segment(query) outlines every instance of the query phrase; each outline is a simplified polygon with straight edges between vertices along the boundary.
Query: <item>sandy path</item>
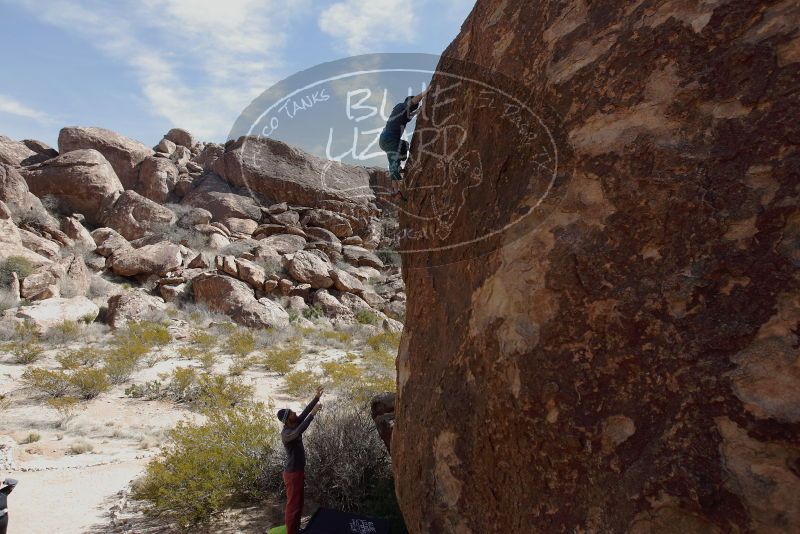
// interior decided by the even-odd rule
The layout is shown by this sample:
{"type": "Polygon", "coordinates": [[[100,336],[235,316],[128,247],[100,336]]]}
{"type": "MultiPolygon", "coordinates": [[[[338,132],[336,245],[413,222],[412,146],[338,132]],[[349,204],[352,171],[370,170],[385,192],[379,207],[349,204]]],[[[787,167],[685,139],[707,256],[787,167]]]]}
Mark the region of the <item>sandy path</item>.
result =
{"type": "Polygon", "coordinates": [[[125,488],[144,468],[147,458],[78,469],[65,469],[30,472],[12,472],[7,475],[19,479],[20,484],[9,497],[9,534],[63,534],[84,533],[92,526],[108,521],[105,515],[115,499],[116,493],[125,488]]]}

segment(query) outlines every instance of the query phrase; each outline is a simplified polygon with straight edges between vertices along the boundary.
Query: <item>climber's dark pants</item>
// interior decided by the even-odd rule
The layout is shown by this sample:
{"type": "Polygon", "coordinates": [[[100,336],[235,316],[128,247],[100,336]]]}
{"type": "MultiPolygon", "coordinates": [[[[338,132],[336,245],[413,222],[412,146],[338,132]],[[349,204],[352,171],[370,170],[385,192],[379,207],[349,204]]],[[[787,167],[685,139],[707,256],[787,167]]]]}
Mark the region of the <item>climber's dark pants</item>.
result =
{"type": "Polygon", "coordinates": [[[386,152],[389,164],[389,171],[390,175],[393,180],[402,180],[400,162],[407,159],[409,146],[407,141],[400,139],[392,139],[381,136],[379,140],[379,145],[382,150],[386,152]]]}
{"type": "Polygon", "coordinates": [[[287,502],[285,512],[285,521],[287,530],[287,534],[299,534],[304,498],[304,471],[288,472],[284,471],[283,476],[287,497],[287,502]]]}
{"type": "Polygon", "coordinates": [[[7,530],[8,522],[8,514],[6,514],[2,517],[0,517],[0,534],[6,534],[7,530]]]}

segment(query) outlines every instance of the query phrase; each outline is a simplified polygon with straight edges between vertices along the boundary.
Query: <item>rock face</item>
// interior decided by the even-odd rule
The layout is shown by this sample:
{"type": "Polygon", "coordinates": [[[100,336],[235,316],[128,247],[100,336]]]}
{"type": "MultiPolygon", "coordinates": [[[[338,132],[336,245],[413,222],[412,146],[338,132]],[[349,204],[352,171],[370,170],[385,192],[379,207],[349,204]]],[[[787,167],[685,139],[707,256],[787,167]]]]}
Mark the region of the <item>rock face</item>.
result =
{"type": "Polygon", "coordinates": [[[114,170],[102,154],[95,150],[87,149],[68,152],[41,164],[24,169],[22,173],[31,192],[39,198],[50,196],[54,197],[71,211],[83,214],[91,224],[98,224],[101,212],[124,190],[114,170]]]}
{"type": "Polygon", "coordinates": [[[399,501],[410,532],[787,532],[800,530],[800,418],[797,326],[800,316],[798,177],[800,173],[798,103],[791,90],[800,74],[797,2],[651,3],[566,1],[559,3],[480,0],[445,54],[432,84],[453,87],[450,73],[496,85],[503,74],[517,79],[511,93],[520,99],[514,116],[499,98],[493,105],[479,84],[462,83],[440,96],[439,121],[432,117],[433,93],[418,120],[412,153],[424,143],[426,150],[410,167],[402,226],[410,231],[403,243],[408,318],[398,359],[398,393],[392,452],[399,501]],[[432,139],[448,116],[450,125],[466,133],[456,155],[445,153],[444,138],[432,139]],[[483,66],[473,70],[448,56],[483,66]]]}
{"type": "Polygon", "coordinates": [[[130,321],[139,321],[147,319],[151,319],[153,315],[164,311],[166,307],[163,300],[139,291],[129,291],[129,292],[118,294],[111,297],[108,301],[107,324],[113,328],[120,328],[126,325],[130,321]]]}
{"type": "Polygon", "coordinates": [[[66,127],[61,129],[58,140],[59,153],[63,154],[71,151],[85,149],[94,149],[101,153],[111,165],[126,189],[135,189],[138,180],[139,164],[148,156],[154,154],[151,149],[139,142],[135,141],[115,132],[101,128],[91,127],[66,127]]]}
{"type": "Polygon", "coordinates": [[[176,219],[175,215],[170,209],[142,196],[134,191],[128,191],[124,192],[102,215],[101,220],[102,224],[117,231],[124,237],[129,240],[139,239],[154,230],[166,227],[173,223],[176,219]]]}
{"type": "Polygon", "coordinates": [[[72,298],[52,298],[26,306],[8,310],[6,314],[20,320],[33,322],[43,332],[66,321],[80,322],[78,321],[92,322],[99,314],[99,307],[85,297],[79,296],[72,298]]]}
{"type": "Polygon", "coordinates": [[[142,274],[157,274],[162,276],[182,265],[182,257],[179,245],[165,241],[157,244],[147,245],[137,249],[129,248],[115,251],[112,260],[112,269],[115,274],[122,276],[134,276],[142,274]]]}
{"type": "Polygon", "coordinates": [[[11,166],[0,163],[0,198],[8,207],[14,216],[18,219],[50,227],[57,227],[57,223],[49,214],[36,196],[31,193],[25,180],[17,170],[11,166]]]}
{"type": "Polygon", "coordinates": [[[195,277],[192,281],[192,288],[196,301],[207,306],[210,310],[228,315],[235,321],[246,326],[258,328],[282,328],[289,325],[289,317],[287,312],[277,304],[267,299],[256,300],[252,290],[248,284],[225,275],[205,273],[195,277]]]}
{"type": "Polygon", "coordinates": [[[365,168],[329,162],[273,139],[264,138],[243,137],[226,145],[224,156],[217,160],[214,166],[215,171],[236,187],[247,188],[271,199],[278,199],[293,204],[330,209],[334,211],[347,213],[357,218],[363,218],[375,211],[371,204],[375,199],[369,183],[369,173],[365,168]]]}
{"type": "Polygon", "coordinates": [[[215,220],[219,221],[231,218],[252,219],[258,221],[261,217],[261,211],[257,203],[245,193],[241,195],[232,190],[230,186],[215,175],[209,175],[194,189],[183,198],[182,204],[208,210],[215,220]]]}

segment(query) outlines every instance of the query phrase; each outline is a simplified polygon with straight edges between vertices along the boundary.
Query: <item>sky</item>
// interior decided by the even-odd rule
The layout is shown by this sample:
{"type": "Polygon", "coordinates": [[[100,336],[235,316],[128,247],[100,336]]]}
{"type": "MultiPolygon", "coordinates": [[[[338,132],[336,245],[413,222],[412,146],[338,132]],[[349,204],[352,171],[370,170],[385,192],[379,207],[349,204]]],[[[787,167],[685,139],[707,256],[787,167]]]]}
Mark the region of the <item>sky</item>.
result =
{"type": "Polygon", "coordinates": [[[458,33],[463,21],[475,3],[471,0],[0,0],[0,49],[4,50],[0,88],[0,134],[16,139],[38,139],[56,147],[59,128],[66,126],[97,126],[110,129],[153,146],[172,127],[184,127],[201,140],[224,142],[238,116],[255,98],[278,81],[321,63],[361,54],[394,52],[440,54],[458,33]]]}

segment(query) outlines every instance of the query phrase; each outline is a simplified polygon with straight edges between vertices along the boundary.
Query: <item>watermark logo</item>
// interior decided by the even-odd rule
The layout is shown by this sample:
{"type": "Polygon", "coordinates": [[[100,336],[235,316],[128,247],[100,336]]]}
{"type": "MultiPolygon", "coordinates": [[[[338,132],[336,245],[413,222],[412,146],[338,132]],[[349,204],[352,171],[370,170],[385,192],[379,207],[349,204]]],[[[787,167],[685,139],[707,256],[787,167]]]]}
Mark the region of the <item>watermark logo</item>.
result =
{"type": "MultiPolygon", "coordinates": [[[[367,219],[376,202],[385,210],[396,212],[401,223],[384,242],[384,247],[401,254],[424,257],[429,264],[484,254],[529,230],[551,207],[558,181],[557,119],[535,104],[536,98],[522,84],[488,69],[449,58],[423,54],[373,54],[322,64],[287,78],[264,92],[241,114],[230,133],[231,140],[246,136],[242,148],[242,164],[256,169],[274,164],[263,154],[274,154],[276,140],[309,153],[302,176],[289,176],[285,179],[299,181],[304,190],[313,190],[313,199],[352,207],[351,215],[367,219]],[[410,144],[408,159],[398,163],[393,182],[385,171],[392,168],[393,152],[386,146],[398,146],[402,140],[410,144]],[[397,122],[398,110],[408,116],[397,122]],[[401,194],[390,196],[398,188],[401,194]]],[[[258,173],[252,173],[244,186],[261,193],[258,173]]]]}

